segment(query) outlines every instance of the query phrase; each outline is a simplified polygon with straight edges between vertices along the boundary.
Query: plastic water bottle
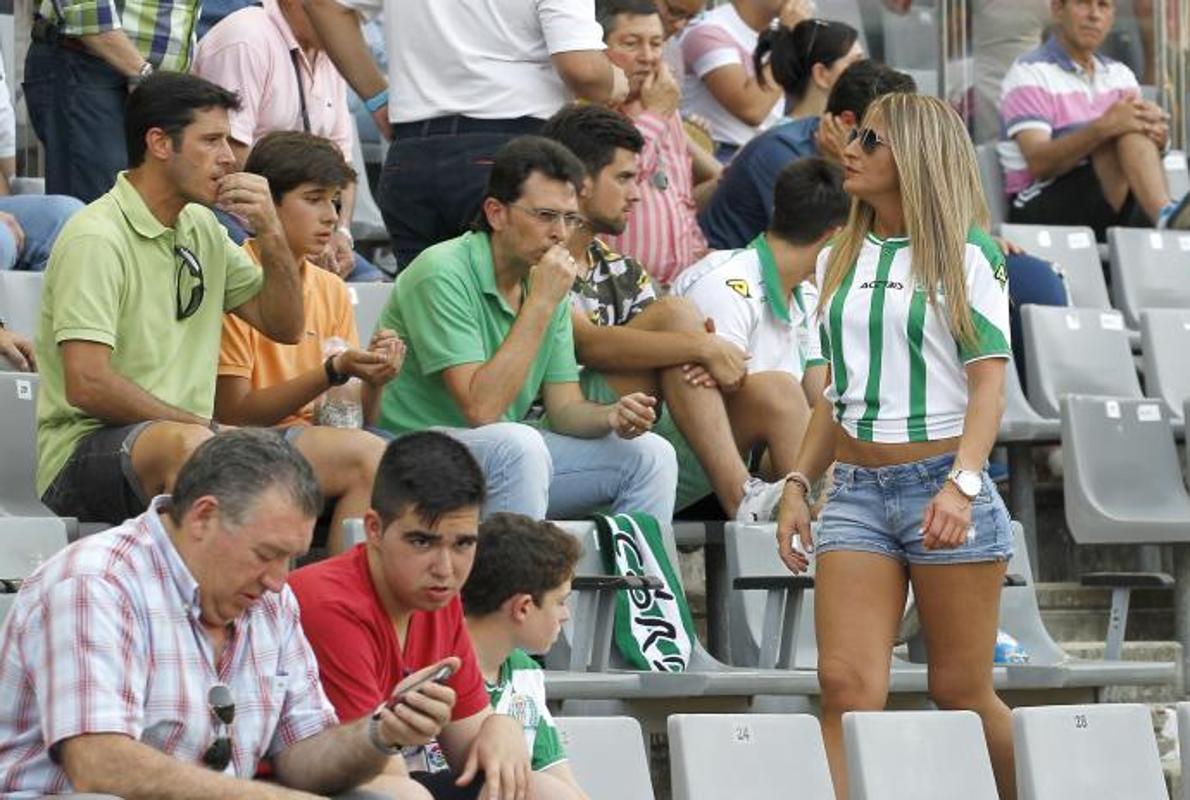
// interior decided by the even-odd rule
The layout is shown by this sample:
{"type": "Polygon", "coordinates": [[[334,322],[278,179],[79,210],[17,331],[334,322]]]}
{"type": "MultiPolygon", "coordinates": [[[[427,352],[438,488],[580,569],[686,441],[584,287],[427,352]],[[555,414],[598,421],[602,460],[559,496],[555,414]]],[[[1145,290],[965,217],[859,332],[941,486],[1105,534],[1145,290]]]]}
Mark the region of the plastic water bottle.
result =
{"type": "MultiPolygon", "coordinates": [[[[315,422],[319,425],[338,428],[363,428],[363,412],[361,400],[362,383],[358,378],[353,377],[341,386],[332,386],[324,393],[316,404],[315,413],[315,422]]],[[[323,359],[348,350],[348,343],[340,337],[330,337],[323,341],[322,346],[323,359]]]]}

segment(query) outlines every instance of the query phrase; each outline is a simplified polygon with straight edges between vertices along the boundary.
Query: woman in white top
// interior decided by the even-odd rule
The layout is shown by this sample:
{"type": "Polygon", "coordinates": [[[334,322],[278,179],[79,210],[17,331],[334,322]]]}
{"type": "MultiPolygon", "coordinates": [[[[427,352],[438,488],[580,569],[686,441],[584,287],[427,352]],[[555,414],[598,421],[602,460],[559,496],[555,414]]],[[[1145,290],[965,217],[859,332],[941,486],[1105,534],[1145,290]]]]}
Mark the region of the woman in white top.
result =
{"type": "Polygon", "coordinates": [[[896,93],[875,100],[844,152],[845,188],[854,198],[848,224],[818,260],[819,330],[831,371],[823,401],[817,403],[794,473],[787,480],[778,516],[778,548],[783,561],[795,572],[807,568],[807,556],[791,542],[795,533],[804,551],[816,551],[816,620],[824,734],[837,796],[848,796],[840,717],[847,710],[883,710],[887,696],[891,653],[910,580],[927,643],[930,697],[941,709],[971,709],[981,715],[1002,799],[1015,797],[1010,712],[993,691],[992,670],[1001,585],[1012,545],[1009,516],[984,467],[996,437],[1003,406],[1003,375],[1011,355],[1004,256],[983,230],[988,220],[972,146],[959,116],[936,98],[896,93]],[[805,494],[834,461],[834,480],[813,543],[805,494]]]}

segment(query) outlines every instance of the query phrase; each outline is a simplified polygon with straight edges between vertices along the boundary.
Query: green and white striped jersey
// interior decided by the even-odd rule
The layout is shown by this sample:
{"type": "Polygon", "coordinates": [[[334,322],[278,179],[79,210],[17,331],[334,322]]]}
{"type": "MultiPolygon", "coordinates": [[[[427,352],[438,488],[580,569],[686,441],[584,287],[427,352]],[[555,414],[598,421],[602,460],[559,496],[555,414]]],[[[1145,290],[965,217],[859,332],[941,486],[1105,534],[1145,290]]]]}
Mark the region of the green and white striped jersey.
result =
{"type": "MultiPolygon", "coordinates": [[[[949,330],[944,298],[939,290],[936,304],[929,303],[925,290],[916,286],[911,273],[911,248],[908,238],[880,239],[869,233],[855,264],[835,294],[828,299],[818,320],[823,354],[832,367],[832,380],[824,395],[835,406],[836,418],[850,436],[861,440],[888,443],[935,440],[962,435],[967,405],[967,383],[964,365],[986,357],[1011,358],[1007,278],[1004,255],[987,233],[973,228],[968,236],[964,266],[968,299],[978,340],[972,348],[960,345],[949,330]]],[[[820,255],[815,275],[821,288],[830,251],[828,246],[820,255]]]]}
{"type": "Polygon", "coordinates": [[[567,760],[560,736],[546,704],[544,674],[538,664],[522,650],[515,648],[501,666],[497,682],[493,684],[485,682],[491,704],[496,713],[510,716],[521,723],[533,771],[541,771],[567,760]]]}

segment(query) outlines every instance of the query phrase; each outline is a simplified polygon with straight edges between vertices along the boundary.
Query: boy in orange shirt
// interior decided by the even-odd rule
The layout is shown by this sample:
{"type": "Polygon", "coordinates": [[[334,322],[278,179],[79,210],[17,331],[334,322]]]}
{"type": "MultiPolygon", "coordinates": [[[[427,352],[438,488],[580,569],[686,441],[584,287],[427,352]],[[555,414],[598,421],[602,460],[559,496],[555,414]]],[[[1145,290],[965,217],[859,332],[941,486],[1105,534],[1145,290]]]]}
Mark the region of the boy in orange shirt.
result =
{"type": "MultiPolygon", "coordinates": [[[[390,329],[377,330],[366,349],[360,349],[351,303],[343,280],[309,261],[323,251],[337,224],[336,202],[341,191],[352,184],[357,177],[335,145],[326,139],[301,132],[275,132],[260,139],[249,154],[244,170],[266,177],[291,251],[301,265],[305,311],[305,334],[296,346],[275,343],[229,314],[224,319],[215,404],[216,420],[230,425],[278,427],[312,465],[324,496],[335,503],[328,544],[331,553],[343,550],[342,520],[362,516],[369,506],[371,487],[386,442],[366,430],[320,426],[315,418],[316,402],[330,389],[357,377],[364,425],[372,423],[379,410],[380,389],[398,374],[404,357],[404,344],[390,329]]],[[[255,260],[259,255],[251,238],[243,246],[255,260]]]]}

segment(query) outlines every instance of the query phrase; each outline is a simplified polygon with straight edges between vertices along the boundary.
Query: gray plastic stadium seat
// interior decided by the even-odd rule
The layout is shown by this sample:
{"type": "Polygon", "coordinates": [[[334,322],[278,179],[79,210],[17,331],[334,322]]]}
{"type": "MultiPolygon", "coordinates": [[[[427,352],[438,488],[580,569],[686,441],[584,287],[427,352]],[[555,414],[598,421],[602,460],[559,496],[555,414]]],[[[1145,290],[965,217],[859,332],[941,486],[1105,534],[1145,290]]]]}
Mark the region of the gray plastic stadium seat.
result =
{"type": "Polygon", "coordinates": [[[41,501],[35,490],[36,454],[36,399],[39,377],[36,373],[0,372],[0,419],[5,420],[0,427],[0,515],[45,517],[54,515],[41,501]]]}
{"type": "Polygon", "coordinates": [[[834,795],[819,723],[814,716],[799,714],[673,714],[668,721],[673,800],[723,800],[728,797],[755,800],[784,800],[794,796],[800,800],[833,800],[834,795]]]}
{"type": "Polygon", "coordinates": [[[932,4],[919,2],[914,4],[908,13],[900,14],[881,8],[881,17],[886,63],[899,70],[911,69],[931,71],[936,70],[938,59],[938,23],[935,9],[932,4]]]}
{"type": "Polygon", "coordinates": [[[361,346],[365,347],[376,329],[380,316],[393,290],[393,283],[364,283],[348,284],[347,288],[354,312],[357,330],[361,346]]]}
{"type": "MultiPolygon", "coordinates": [[[[1176,705],[1180,761],[1183,766],[1185,776],[1190,770],[1190,702],[1181,702],[1176,705]]],[[[1181,782],[1181,791],[1178,796],[1179,800],[1190,800],[1190,781],[1184,776],[1181,782]]]]}
{"type": "Polygon", "coordinates": [[[1013,712],[1014,748],[1019,800],[1166,800],[1167,795],[1149,710],[1140,704],[1104,704],[1017,708],[1013,712]]]}
{"type": "Polygon", "coordinates": [[[555,717],[555,721],[572,770],[580,787],[591,798],[615,798],[625,800],[653,800],[654,796],[650,775],[648,759],[640,724],[631,717],[614,716],[610,717],[555,717]]]}
{"type": "Polygon", "coordinates": [[[11,271],[0,271],[0,315],[5,321],[6,327],[32,339],[37,332],[40,317],[41,297],[44,280],[41,272],[11,271]]]}
{"type": "Polygon", "coordinates": [[[1188,173],[1186,152],[1178,150],[1172,150],[1163,157],[1163,164],[1170,196],[1176,200],[1190,190],[1190,173],[1188,173]]]}
{"type": "Polygon", "coordinates": [[[850,712],[843,715],[843,729],[851,800],[950,800],[961,797],[965,800],[998,800],[996,786],[979,715],[969,711],[905,711],[901,712],[850,712]]]}
{"type": "Polygon", "coordinates": [[[1163,400],[1168,413],[1175,419],[1183,418],[1184,403],[1190,398],[1190,310],[1164,309],[1146,309],[1141,312],[1142,347],[1146,395],[1163,400]]]}
{"type": "Polygon", "coordinates": [[[1003,175],[995,142],[976,146],[975,151],[985,197],[988,204],[991,227],[994,231],[1007,220],[1008,201],[1003,188],[1003,175]]]}
{"type": "Polygon", "coordinates": [[[0,587],[0,627],[7,617],[15,601],[14,582],[18,582],[29,576],[43,563],[61,549],[67,545],[67,533],[65,521],[55,517],[0,517],[0,577],[6,584],[0,587]]]}
{"type": "Polygon", "coordinates": [[[354,239],[361,242],[389,242],[389,236],[380,211],[371,192],[367,174],[365,160],[358,131],[353,119],[352,166],[358,175],[355,184],[355,203],[350,227],[354,239]]]}
{"type": "Polygon", "coordinates": [[[1027,305],[1022,308],[1022,325],[1027,357],[1027,390],[1030,403],[1043,416],[1058,417],[1061,397],[1067,394],[1104,395],[1141,398],[1142,394],[1131,352],[1128,333],[1119,312],[1027,305]]]}
{"type": "Polygon", "coordinates": [[[1114,227],[1107,230],[1111,264],[1111,276],[1115,306],[1123,311],[1130,327],[1137,329],[1141,310],[1149,308],[1190,308],[1190,272],[1186,268],[1190,258],[1190,232],[1164,231],[1114,227]]]}
{"type": "Polygon", "coordinates": [[[1062,420],[1064,467],[1065,514],[1072,538],[1079,544],[1152,544],[1190,541],[1190,500],[1183,483],[1175,439],[1165,413],[1158,401],[1072,395],[1063,399],[1062,420]]]}
{"type": "Polygon", "coordinates": [[[1002,415],[997,440],[1002,442],[1056,441],[1061,427],[1057,417],[1050,418],[1042,416],[1030,404],[1021,385],[1015,364],[1009,364],[1005,370],[1005,409],[1002,415]]]}
{"type": "Polygon", "coordinates": [[[1002,236],[1026,249],[1030,254],[1056,263],[1061,269],[1067,289],[1070,305],[1081,308],[1109,309],[1111,304],[1093,230],[1087,227],[1013,224],[1006,223],[999,228],[1002,236]]]}

